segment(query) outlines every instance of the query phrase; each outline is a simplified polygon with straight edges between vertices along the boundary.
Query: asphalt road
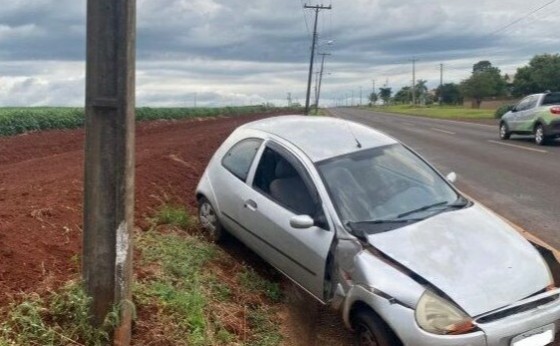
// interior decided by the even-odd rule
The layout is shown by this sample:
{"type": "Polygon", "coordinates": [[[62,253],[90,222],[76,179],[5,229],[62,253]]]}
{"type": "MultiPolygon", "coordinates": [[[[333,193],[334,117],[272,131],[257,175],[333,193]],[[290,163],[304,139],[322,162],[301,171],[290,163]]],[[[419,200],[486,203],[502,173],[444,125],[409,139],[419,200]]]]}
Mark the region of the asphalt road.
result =
{"type": "Polygon", "coordinates": [[[491,125],[388,114],[348,108],[330,109],[332,115],[363,123],[391,135],[412,148],[433,164],[444,174],[454,171],[459,175],[455,186],[496,212],[559,249],[560,245],[560,140],[544,147],[535,145],[530,137],[512,136],[511,140],[503,141],[499,139],[497,125],[491,125]]]}

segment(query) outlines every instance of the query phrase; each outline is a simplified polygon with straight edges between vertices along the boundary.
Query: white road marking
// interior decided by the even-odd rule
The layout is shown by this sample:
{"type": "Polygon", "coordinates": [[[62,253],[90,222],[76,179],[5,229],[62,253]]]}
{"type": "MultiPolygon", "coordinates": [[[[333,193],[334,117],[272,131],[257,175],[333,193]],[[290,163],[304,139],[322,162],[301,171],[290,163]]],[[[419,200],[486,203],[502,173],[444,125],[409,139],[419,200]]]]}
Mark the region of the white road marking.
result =
{"type": "Polygon", "coordinates": [[[372,112],[382,114],[386,116],[394,116],[402,118],[410,117],[414,117],[421,121],[424,120],[434,122],[459,124],[462,125],[467,125],[492,128],[497,128],[497,125],[491,125],[478,123],[474,122],[454,120],[445,119],[437,118],[423,117],[421,116],[407,115],[395,113],[391,113],[371,111],[372,112]]]}
{"type": "Polygon", "coordinates": [[[508,143],[498,142],[500,141],[489,140],[488,142],[492,143],[506,146],[513,147],[530,151],[542,153],[548,153],[548,151],[540,149],[531,148],[519,145],[512,144],[508,143]]]}
{"type": "Polygon", "coordinates": [[[430,128],[434,131],[436,131],[452,135],[454,135],[457,133],[449,131],[436,128],[430,128]]]}

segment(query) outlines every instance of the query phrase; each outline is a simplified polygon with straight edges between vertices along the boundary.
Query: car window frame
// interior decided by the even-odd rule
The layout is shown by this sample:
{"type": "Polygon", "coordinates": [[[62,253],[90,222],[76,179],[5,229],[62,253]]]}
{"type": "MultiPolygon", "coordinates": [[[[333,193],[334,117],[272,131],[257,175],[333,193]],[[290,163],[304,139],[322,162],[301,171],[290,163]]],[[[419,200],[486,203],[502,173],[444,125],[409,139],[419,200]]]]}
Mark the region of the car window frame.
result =
{"type": "Polygon", "coordinates": [[[320,193],[309,172],[299,158],[287,148],[273,140],[269,140],[264,142],[254,162],[254,170],[251,175],[251,179],[247,183],[253,190],[265,197],[277,205],[287,210],[297,216],[301,214],[272,197],[270,194],[256,186],[255,185],[255,180],[261,160],[266,149],[268,148],[275,151],[275,152],[283,157],[287,162],[291,164],[301,178],[311,196],[311,198],[317,209],[314,215],[308,215],[318,222],[319,222],[316,226],[326,231],[330,231],[331,228],[327,219],[327,216],[320,193]],[[318,216],[322,216],[325,220],[317,220],[318,216]]]}
{"type": "Polygon", "coordinates": [[[249,180],[251,174],[251,170],[259,153],[263,146],[264,141],[262,138],[254,137],[248,137],[241,139],[236,142],[230,147],[222,157],[220,161],[220,165],[228,172],[238,179],[245,183],[249,180]],[[224,162],[228,156],[230,152],[239,145],[244,142],[249,142],[247,141],[252,141],[259,142],[259,144],[255,151],[255,153],[252,158],[247,170],[245,178],[241,177],[224,164],[224,162]]]}

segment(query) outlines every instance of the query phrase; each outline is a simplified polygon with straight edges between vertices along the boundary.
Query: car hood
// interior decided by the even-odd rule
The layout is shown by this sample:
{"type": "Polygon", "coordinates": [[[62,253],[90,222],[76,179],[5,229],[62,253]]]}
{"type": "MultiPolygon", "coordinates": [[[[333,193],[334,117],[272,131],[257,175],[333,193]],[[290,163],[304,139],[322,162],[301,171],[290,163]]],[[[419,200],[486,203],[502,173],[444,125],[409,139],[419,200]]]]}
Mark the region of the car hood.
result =
{"type": "Polygon", "coordinates": [[[420,222],[395,230],[368,236],[369,242],[375,247],[426,280],[446,294],[472,317],[506,306],[529,296],[550,285],[551,277],[548,267],[536,249],[524,238],[510,226],[494,214],[477,204],[461,210],[442,213],[420,222]]]}

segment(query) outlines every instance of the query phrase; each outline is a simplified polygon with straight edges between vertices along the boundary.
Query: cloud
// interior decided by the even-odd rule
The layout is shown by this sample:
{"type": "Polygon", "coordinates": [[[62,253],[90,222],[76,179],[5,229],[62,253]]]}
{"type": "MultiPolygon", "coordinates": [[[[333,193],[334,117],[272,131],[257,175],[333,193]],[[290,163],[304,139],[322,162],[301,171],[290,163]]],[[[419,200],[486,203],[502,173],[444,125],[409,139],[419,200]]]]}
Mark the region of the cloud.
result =
{"type": "MultiPolygon", "coordinates": [[[[138,89],[138,103],[144,105],[188,105],[194,102],[195,93],[199,105],[239,104],[270,101],[283,102],[288,91],[301,102],[306,88],[310,41],[310,28],[313,23],[313,12],[302,8],[302,1],[243,0],[138,0],[138,89]]],[[[475,61],[488,59],[508,73],[514,73],[516,67],[525,64],[534,54],[556,51],[556,35],[553,29],[560,5],[555,4],[531,16],[523,17],[539,6],[522,0],[482,1],[357,0],[350,3],[340,0],[332,0],[333,10],[320,12],[318,27],[320,44],[333,40],[332,53],[327,59],[323,96],[332,100],[370,88],[372,79],[377,79],[380,86],[388,79],[394,90],[410,83],[411,57],[419,58],[418,75],[434,87],[439,81],[438,64],[444,62],[446,81],[457,81],[466,77],[475,61]],[[520,20],[516,25],[503,29],[510,22],[520,20]]],[[[13,0],[4,4],[0,17],[0,105],[79,105],[83,103],[85,66],[86,0],[13,0]]]]}

